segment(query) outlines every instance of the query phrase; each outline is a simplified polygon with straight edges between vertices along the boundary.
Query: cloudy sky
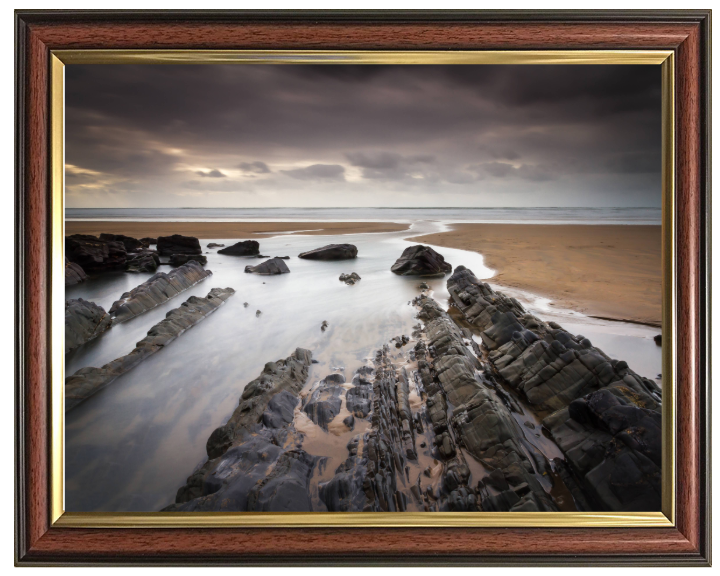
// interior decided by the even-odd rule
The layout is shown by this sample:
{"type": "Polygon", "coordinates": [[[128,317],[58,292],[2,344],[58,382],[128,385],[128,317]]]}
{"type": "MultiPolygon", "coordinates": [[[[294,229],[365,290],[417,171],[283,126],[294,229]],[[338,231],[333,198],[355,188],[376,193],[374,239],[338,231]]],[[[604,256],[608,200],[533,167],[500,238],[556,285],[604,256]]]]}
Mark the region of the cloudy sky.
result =
{"type": "Polygon", "coordinates": [[[66,205],[74,207],[490,206],[660,206],[661,99],[659,66],[399,66],[211,65],[184,66],[70,65],[66,66],[66,205]]]}

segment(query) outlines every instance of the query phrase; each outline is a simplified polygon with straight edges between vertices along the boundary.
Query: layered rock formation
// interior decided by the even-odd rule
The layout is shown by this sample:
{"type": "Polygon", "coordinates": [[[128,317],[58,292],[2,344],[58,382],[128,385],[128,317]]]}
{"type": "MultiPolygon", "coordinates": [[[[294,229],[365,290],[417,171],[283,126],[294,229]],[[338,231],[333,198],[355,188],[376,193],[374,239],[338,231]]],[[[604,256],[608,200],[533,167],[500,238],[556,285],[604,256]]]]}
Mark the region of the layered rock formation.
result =
{"type": "Polygon", "coordinates": [[[203,269],[201,265],[191,260],[186,264],[167,273],[159,272],[129,292],[124,293],[119,300],[113,303],[109,311],[115,323],[123,322],[143,313],[174,297],[213,274],[211,271],[203,269]]]}
{"type": "Polygon", "coordinates": [[[158,237],[157,242],[157,249],[160,255],[165,256],[170,256],[174,254],[201,254],[202,252],[198,238],[180,235],[175,234],[171,236],[158,237]]]}
{"type": "Polygon", "coordinates": [[[82,299],[71,299],[66,301],[65,308],[65,353],[72,351],[87,342],[95,338],[110,328],[112,324],[112,320],[109,314],[99,305],[82,299]]]}
{"type": "Polygon", "coordinates": [[[252,240],[245,241],[242,241],[222,249],[218,250],[218,254],[241,256],[257,256],[260,252],[259,242],[252,240]]]}
{"type": "Polygon", "coordinates": [[[332,261],[352,259],[357,257],[358,251],[357,247],[351,244],[332,244],[305,252],[298,255],[299,258],[314,260],[332,261]]]}
{"type": "Polygon", "coordinates": [[[65,238],[65,256],[69,261],[79,265],[86,272],[100,272],[108,270],[121,269],[125,266],[127,258],[127,251],[122,241],[102,240],[94,236],[76,234],[65,238]]]}
{"type": "Polygon", "coordinates": [[[87,276],[81,266],[73,262],[70,262],[66,256],[65,259],[65,287],[77,284],[86,280],[87,276]]]}
{"type": "Polygon", "coordinates": [[[399,259],[392,265],[391,270],[393,273],[404,276],[434,276],[443,275],[452,271],[452,267],[449,263],[445,262],[444,257],[429,246],[419,245],[406,248],[399,259]]]}
{"type": "Polygon", "coordinates": [[[275,275],[289,273],[290,271],[283,259],[275,257],[255,266],[246,266],[244,271],[247,273],[253,273],[263,275],[275,275]]]}
{"type": "Polygon", "coordinates": [[[126,264],[126,271],[135,273],[146,272],[155,272],[160,264],[160,260],[156,251],[144,250],[137,253],[129,255],[126,264]]]}
{"type": "Polygon", "coordinates": [[[660,510],[660,431],[661,391],[655,383],[634,373],[624,361],[611,359],[584,337],[571,335],[554,322],[546,323],[527,313],[517,300],[494,291],[461,265],[447,282],[453,303],[478,332],[489,352],[489,359],[497,373],[507,385],[513,388],[541,415],[546,414],[543,424],[565,455],[567,463],[585,497],[594,509],[618,511],[660,510]]]}
{"type": "Polygon", "coordinates": [[[137,343],[133,351],[99,368],[89,367],[81,369],[65,380],[65,410],[70,410],[154,353],[166,346],[189,328],[198,323],[224,303],[235,291],[231,288],[213,288],[205,298],[192,296],[179,307],[170,311],[163,320],[149,330],[146,337],[137,343]]]}
{"type": "Polygon", "coordinates": [[[173,254],[169,260],[170,265],[175,266],[180,266],[192,260],[198,263],[203,266],[207,264],[207,257],[203,255],[181,254],[173,254]]]}

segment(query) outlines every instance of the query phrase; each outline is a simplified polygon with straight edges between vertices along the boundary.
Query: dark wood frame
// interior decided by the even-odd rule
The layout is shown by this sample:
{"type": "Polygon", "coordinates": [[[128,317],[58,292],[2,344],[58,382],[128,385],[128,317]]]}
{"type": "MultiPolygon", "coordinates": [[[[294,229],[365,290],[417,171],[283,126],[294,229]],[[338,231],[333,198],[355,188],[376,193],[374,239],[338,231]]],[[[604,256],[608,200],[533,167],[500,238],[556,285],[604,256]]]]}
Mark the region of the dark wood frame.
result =
{"type": "Polygon", "coordinates": [[[80,11],[17,11],[16,16],[16,366],[16,563],[20,565],[57,564],[487,564],[491,565],[572,564],[708,565],[710,561],[710,383],[709,379],[710,343],[710,11],[434,12],[384,12],[80,11]],[[49,211],[49,55],[51,50],[124,48],[448,50],[519,49],[670,49],[675,51],[676,72],[677,436],[676,450],[677,484],[675,528],[593,529],[589,528],[307,529],[153,529],[147,528],[91,529],[50,527],[49,498],[49,211]]]}

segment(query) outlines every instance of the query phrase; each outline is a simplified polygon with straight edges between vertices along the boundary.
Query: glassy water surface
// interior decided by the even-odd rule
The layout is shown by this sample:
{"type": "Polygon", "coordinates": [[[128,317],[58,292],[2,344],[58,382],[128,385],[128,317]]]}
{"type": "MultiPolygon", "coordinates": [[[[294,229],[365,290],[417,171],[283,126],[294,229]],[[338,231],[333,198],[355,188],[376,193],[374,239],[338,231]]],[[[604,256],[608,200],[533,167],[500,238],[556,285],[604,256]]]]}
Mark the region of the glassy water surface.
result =
{"type": "MultiPolygon", "coordinates": [[[[66,357],[66,375],[86,366],[99,366],[131,351],[147,330],[192,295],[204,296],[214,287],[233,287],[237,292],[221,308],[170,344],[66,415],[66,509],[72,511],[155,511],[174,501],[175,492],[205,459],[205,443],[213,430],[225,422],[237,405],[245,385],[260,374],[265,363],[289,356],[298,347],[308,348],[319,363],[311,366],[310,384],[339,369],[349,376],[361,365],[368,364],[375,351],[394,336],[411,333],[416,311],[409,303],[418,293],[419,279],[395,276],[389,267],[409,244],[403,238],[446,229],[438,222],[416,222],[410,232],[332,236],[282,235],[261,240],[261,254],[292,257],[286,262],[292,273],[278,276],[261,276],[243,273],[246,266],[263,260],[220,255],[206,247],[208,242],[233,243],[238,240],[201,240],[212,276],[168,302],[105,333],[66,357]],[[324,262],[297,259],[298,253],[332,243],[353,242],[360,252],[354,261],[324,262]],[[357,272],[363,279],[352,287],[338,281],[339,274],[357,272]],[[324,333],[319,329],[324,320],[330,325],[324,333]]],[[[624,323],[594,321],[574,312],[546,311],[543,300],[516,291],[516,295],[538,316],[560,322],[569,330],[582,333],[610,355],[627,360],[632,368],[650,378],[660,373],[660,350],[651,339],[658,330],[624,323]]],[[[108,310],[113,301],[151,275],[119,273],[104,275],[68,289],[66,297],[90,299],[108,310]]],[[[441,252],[453,266],[464,265],[482,279],[493,275],[478,253],[442,248],[441,252]]],[[[425,279],[437,300],[447,307],[448,296],[444,278],[425,279]]],[[[308,438],[308,447],[317,439],[308,438]]]]}

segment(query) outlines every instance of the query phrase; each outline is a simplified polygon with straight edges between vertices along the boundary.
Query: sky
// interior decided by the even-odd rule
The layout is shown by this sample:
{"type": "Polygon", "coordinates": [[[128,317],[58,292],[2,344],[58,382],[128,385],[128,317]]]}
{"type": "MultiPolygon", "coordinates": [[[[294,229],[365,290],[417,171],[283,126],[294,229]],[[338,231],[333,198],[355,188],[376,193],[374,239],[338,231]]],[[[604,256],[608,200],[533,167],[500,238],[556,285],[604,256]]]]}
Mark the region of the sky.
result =
{"type": "Polygon", "coordinates": [[[66,70],[66,206],[70,208],[215,207],[435,207],[442,206],[503,207],[660,207],[661,194],[661,79],[659,66],[553,65],[376,66],[372,65],[67,65],[66,70]]]}

